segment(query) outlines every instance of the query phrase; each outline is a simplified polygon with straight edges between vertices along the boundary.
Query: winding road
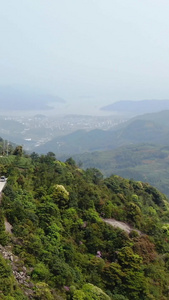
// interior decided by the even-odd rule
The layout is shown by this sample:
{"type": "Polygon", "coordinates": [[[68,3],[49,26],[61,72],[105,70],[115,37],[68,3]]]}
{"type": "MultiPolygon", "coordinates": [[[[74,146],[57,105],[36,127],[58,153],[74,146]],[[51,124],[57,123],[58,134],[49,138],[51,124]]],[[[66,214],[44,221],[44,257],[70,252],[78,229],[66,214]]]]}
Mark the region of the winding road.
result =
{"type": "MultiPolygon", "coordinates": [[[[0,204],[1,202],[2,196],[2,192],[5,187],[6,183],[7,183],[7,179],[4,181],[0,181],[0,204]]],[[[12,226],[5,218],[5,227],[6,231],[12,234],[12,226]]]]}
{"type": "Polygon", "coordinates": [[[2,196],[2,192],[7,182],[7,180],[3,181],[4,182],[0,181],[0,204],[1,202],[2,196]]]}
{"type": "Polygon", "coordinates": [[[105,222],[109,224],[114,227],[117,227],[123,230],[129,234],[132,230],[133,232],[133,230],[138,232],[138,234],[140,234],[142,233],[138,230],[133,228],[129,225],[126,223],[119,221],[118,221],[114,219],[103,219],[104,221],[105,222]]]}
{"type": "Polygon", "coordinates": [[[0,180],[0,193],[1,193],[5,186],[7,181],[1,182],[0,180]]]}

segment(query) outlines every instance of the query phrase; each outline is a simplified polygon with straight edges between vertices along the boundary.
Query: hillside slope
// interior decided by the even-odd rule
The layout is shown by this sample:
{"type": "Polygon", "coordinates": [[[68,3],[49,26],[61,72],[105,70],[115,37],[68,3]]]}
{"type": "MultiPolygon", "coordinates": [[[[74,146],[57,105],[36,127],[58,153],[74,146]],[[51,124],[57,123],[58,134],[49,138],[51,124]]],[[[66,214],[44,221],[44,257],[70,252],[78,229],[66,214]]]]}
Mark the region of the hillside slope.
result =
{"type": "MultiPolygon", "coordinates": [[[[148,144],[139,144],[127,146],[120,147],[116,149],[109,151],[99,151],[91,153],[85,153],[77,155],[72,155],[73,159],[85,169],[88,168],[98,168],[105,176],[109,176],[112,174],[116,174],[129,179],[131,178],[145,182],[149,182],[150,183],[164,193],[169,197],[169,187],[168,183],[169,179],[169,147],[165,146],[165,147],[147,143],[148,144]]],[[[63,160],[67,159],[63,155],[63,160]]]]}
{"type": "Polygon", "coordinates": [[[0,284],[3,278],[3,282],[0,286],[2,299],[29,299],[62,299],[83,300],[88,299],[101,300],[137,300],[168,299],[169,274],[168,270],[169,256],[168,258],[169,245],[168,241],[169,235],[169,206],[167,198],[147,183],[142,183],[115,176],[105,179],[97,169],[80,170],[71,158],[64,163],[56,160],[53,154],[49,154],[45,156],[31,155],[32,163],[30,167],[18,167],[18,163],[7,164],[3,170],[9,181],[5,189],[0,210],[1,215],[0,238],[0,243],[6,247],[10,245],[12,253],[16,256],[29,273],[29,285],[30,295],[25,287],[18,279],[13,277],[10,266],[0,257],[0,284]],[[121,229],[112,226],[106,223],[107,219],[112,219],[124,222],[129,226],[136,229],[128,233],[121,229]],[[3,220],[4,215],[13,228],[12,236],[5,232],[3,220]]]}

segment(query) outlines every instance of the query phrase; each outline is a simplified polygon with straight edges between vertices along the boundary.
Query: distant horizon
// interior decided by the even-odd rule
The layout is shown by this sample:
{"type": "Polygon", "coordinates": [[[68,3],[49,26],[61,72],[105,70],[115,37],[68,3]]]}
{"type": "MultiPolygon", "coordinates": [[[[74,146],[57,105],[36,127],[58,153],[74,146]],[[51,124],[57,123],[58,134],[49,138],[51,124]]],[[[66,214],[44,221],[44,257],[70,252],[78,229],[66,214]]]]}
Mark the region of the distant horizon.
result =
{"type": "Polygon", "coordinates": [[[155,0],[138,1],[132,0],[125,1],[109,0],[91,0],[83,1],[53,0],[49,1],[43,0],[32,0],[26,1],[20,0],[10,1],[2,1],[0,13],[1,42],[0,53],[0,86],[11,86],[25,89],[29,87],[37,92],[42,90],[46,94],[60,97],[66,101],[66,105],[58,108],[60,113],[95,114],[100,114],[99,108],[112,103],[124,100],[138,101],[142,99],[169,99],[169,61],[168,56],[169,42],[168,38],[169,18],[169,2],[165,0],[161,1],[155,0]]]}
{"type": "Polygon", "coordinates": [[[107,115],[116,113],[111,111],[107,111],[103,108],[111,106],[117,103],[133,102],[156,101],[169,101],[169,99],[130,99],[112,100],[108,100],[104,102],[93,101],[87,102],[89,103],[83,102],[83,103],[75,101],[68,101],[61,96],[53,93],[49,94],[43,90],[37,89],[27,86],[20,88],[16,86],[0,86],[0,99],[2,107],[3,113],[9,112],[14,112],[14,114],[21,113],[31,114],[37,113],[51,115],[55,114],[60,115],[67,115],[71,114],[80,115],[107,115]]]}
{"type": "Polygon", "coordinates": [[[91,101],[86,104],[85,102],[69,101],[68,103],[67,99],[63,99],[61,95],[51,94],[47,93],[42,90],[38,89],[32,89],[31,87],[27,86],[21,89],[11,86],[0,86],[0,98],[2,107],[1,108],[1,114],[5,114],[20,115],[22,114],[27,115],[42,114],[50,116],[57,115],[57,116],[74,115],[88,115],[101,116],[116,115],[119,113],[111,110],[109,111],[104,108],[118,104],[124,103],[125,108],[126,107],[125,103],[131,102],[135,103],[136,102],[154,101],[161,102],[169,101],[169,99],[126,99],[110,101],[105,101],[104,103],[96,101],[91,101]],[[14,99],[10,99],[13,90],[14,92],[14,99]],[[9,96],[7,92],[9,87],[9,96]],[[1,95],[1,91],[3,94],[3,97],[1,95]],[[4,108],[3,102],[6,106],[4,108]],[[2,98],[7,97],[6,99],[2,98]]]}

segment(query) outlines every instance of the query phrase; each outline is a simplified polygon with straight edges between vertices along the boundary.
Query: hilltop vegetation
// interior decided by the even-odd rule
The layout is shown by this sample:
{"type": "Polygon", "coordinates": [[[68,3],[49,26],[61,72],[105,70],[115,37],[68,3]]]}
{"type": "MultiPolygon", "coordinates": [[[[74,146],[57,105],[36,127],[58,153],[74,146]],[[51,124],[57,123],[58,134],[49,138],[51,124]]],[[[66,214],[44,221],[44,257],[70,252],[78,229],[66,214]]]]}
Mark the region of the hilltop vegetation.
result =
{"type": "Polygon", "coordinates": [[[77,155],[72,156],[75,161],[85,169],[88,168],[98,168],[105,176],[109,176],[112,174],[116,174],[129,179],[131,178],[145,182],[148,182],[157,188],[164,193],[169,197],[169,187],[168,183],[169,179],[169,147],[161,146],[150,144],[139,144],[135,145],[124,146],[114,150],[108,151],[99,151],[91,153],[85,153],[77,155]]]}
{"type": "Polygon", "coordinates": [[[0,286],[2,299],[35,299],[104,300],[157,300],[168,300],[169,272],[168,268],[169,262],[169,226],[169,206],[167,198],[147,183],[138,182],[120,177],[116,175],[104,179],[101,173],[96,168],[84,170],[79,169],[71,158],[64,163],[57,160],[52,152],[45,155],[38,156],[35,152],[29,158],[29,167],[18,165],[22,157],[17,153],[17,159],[4,165],[0,165],[1,172],[9,179],[4,191],[0,211],[1,215],[0,242],[3,246],[10,245],[13,253],[17,258],[21,269],[26,268],[28,275],[27,281],[28,287],[13,276],[11,268],[17,268],[13,261],[12,267],[0,255],[0,286]],[[111,226],[105,223],[106,218],[112,218],[125,222],[134,228],[140,230],[141,234],[134,230],[129,234],[122,230],[111,226]],[[4,225],[4,217],[13,227],[12,235],[6,233],[4,225]]]}

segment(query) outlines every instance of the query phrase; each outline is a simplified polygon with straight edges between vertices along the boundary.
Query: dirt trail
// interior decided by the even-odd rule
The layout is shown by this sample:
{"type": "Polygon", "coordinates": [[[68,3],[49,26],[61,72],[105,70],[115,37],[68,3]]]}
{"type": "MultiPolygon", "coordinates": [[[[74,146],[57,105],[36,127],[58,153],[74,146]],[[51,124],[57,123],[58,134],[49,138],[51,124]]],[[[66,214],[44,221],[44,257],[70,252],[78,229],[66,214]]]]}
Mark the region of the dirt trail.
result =
{"type": "Polygon", "coordinates": [[[138,234],[140,234],[142,233],[138,230],[133,228],[129,225],[123,222],[115,220],[116,219],[103,219],[104,221],[105,222],[113,226],[114,227],[120,228],[121,229],[128,233],[129,234],[132,230],[133,232],[133,230],[138,232],[138,234]]]}

